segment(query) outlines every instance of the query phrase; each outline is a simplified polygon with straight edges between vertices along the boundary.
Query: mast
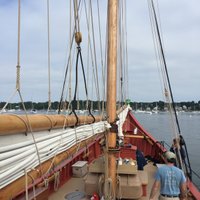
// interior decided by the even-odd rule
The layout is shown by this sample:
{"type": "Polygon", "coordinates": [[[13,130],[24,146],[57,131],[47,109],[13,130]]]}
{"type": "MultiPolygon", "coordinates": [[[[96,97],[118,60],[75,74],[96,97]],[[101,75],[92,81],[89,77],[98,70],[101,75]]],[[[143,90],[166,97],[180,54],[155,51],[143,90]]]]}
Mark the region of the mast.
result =
{"type": "MultiPolygon", "coordinates": [[[[116,88],[117,66],[117,25],[118,19],[117,21],[118,15],[118,0],[108,0],[108,40],[107,61],[107,107],[106,105],[107,111],[108,121],[111,125],[115,123],[116,119],[116,88]]],[[[112,181],[112,186],[111,190],[116,188],[116,161],[114,151],[116,148],[116,131],[112,128],[111,128],[108,135],[108,171],[107,178],[112,181]]]]}

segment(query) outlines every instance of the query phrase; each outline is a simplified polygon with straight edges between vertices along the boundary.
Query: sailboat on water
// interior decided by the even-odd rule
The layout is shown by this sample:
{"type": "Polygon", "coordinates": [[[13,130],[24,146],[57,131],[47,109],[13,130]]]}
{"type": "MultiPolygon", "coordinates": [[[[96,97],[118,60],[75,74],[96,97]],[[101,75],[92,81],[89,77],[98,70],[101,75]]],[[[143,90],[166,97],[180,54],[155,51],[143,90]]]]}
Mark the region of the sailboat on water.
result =
{"type": "MultiPolygon", "coordinates": [[[[117,61],[118,37],[119,8],[122,4],[115,0],[108,0],[108,6],[107,25],[108,29],[107,38],[107,84],[106,113],[97,116],[92,114],[88,101],[89,116],[78,116],[76,112],[77,92],[74,93],[74,97],[69,107],[72,110],[66,115],[59,114],[55,115],[18,115],[0,115],[0,134],[1,140],[0,151],[1,155],[0,160],[0,199],[4,200],[11,199],[43,199],[96,199],[100,198],[109,199],[148,199],[149,193],[149,187],[151,187],[156,168],[155,163],[161,164],[165,162],[163,154],[167,149],[144,129],[133,115],[127,101],[120,109],[117,109],[117,91],[116,87],[117,77],[117,61]],[[148,164],[139,168],[140,162],[137,158],[137,151],[141,151],[148,164]]],[[[78,60],[83,65],[81,50],[82,35],[79,29],[79,13],[80,11],[78,1],[74,0],[74,14],[75,28],[72,37],[76,41],[77,53],[76,68],[78,74],[78,60]]],[[[190,166],[186,165],[186,173],[188,176],[188,199],[200,199],[200,193],[192,181],[190,166]]],[[[17,79],[16,91],[23,101],[20,89],[20,80],[17,79]]],[[[171,91],[166,86],[166,95],[169,100],[173,99],[171,95],[171,91]]],[[[17,72],[20,73],[19,50],[18,55],[17,72]]],[[[154,18],[156,22],[153,4],[151,4],[154,18]]],[[[20,31],[18,31],[18,42],[20,42],[20,31]]],[[[61,99],[59,110],[61,110],[63,99],[61,99]]],[[[84,85],[86,86],[86,79],[84,78],[84,85]]],[[[85,86],[86,95],[89,94],[85,86]]],[[[20,43],[18,43],[18,51],[20,48],[20,43]]],[[[69,64],[71,61],[71,56],[69,56],[69,64]]],[[[77,83],[74,90],[77,91],[77,83]]],[[[182,147],[186,148],[185,143],[182,147]]]]}

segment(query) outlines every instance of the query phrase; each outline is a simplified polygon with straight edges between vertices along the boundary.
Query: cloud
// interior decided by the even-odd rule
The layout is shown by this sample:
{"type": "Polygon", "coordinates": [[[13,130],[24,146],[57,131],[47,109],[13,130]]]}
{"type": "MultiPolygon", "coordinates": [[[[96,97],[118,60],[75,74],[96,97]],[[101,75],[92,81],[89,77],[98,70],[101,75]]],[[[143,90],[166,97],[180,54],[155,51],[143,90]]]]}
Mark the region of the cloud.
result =
{"type": "MultiPolygon", "coordinates": [[[[199,10],[200,2],[196,0],[178,2],[163,0],[159,5],[160,16],[162,28],[162,34],[166,59],[174,96],[176,101],[187,100],[193,100],[198,101],[200,96],[197,92],[200,84],[199,78],[200,72],[199,61],[200,53],[199,49],[200,43],[199,37],[200,33],[199,22],[200,24],[200,15],[199,10]]],[[[151,101],[162,100],[163,98],[160,76],[158,72],[156,58],[154,54],[154,48],[149,17],[147,2],[145,1],[127,0],[127,41],[128,47],[129,69],[130,99],[138,101],[151,101]]],[[[25,100],[43,101],[47,101],[48,97],[48,77],[47,14],[46,1],[34,0],[21,1],[21,54],[20,58],[21,70],[21,84],[22,90],[25,100]]],[[[63,0],[58,1],[50,1],[50,28],[51,62],[52,100],[59,100],[69,51],[69,26],[70,18],[69,1],[63,0]]],[[[1,27],[0,50],[0,101],[6,101],[11,93],[15,88],[16,76],[17,54],[17,1],[0,1],[0,21],[1,27]]],[[[90,83],[89,87],[94,89],[94,83],[92,86],[92,69],[87,72],[87,64],[92,65],[91,60],[88,63],[88,35],[85,33],[87,29],[85,15],[84,5],[82,3],[81,10],[81,17],[80,22],[83,35],[82,50],[84,64],[86,72],[90,75],[90,83]]],[[[101,66],[101,53],[99,47],[99,39],[97,17],[97,8],[95,4],[93,8],[95,39],[96,39],[97,65],[101,66]]],[[[101,15],[103,46],[105,45],[106,9],[106,0],[100,1],[101,15]]],[[[82,72],[79,72],[79,81],[83,88],[80,90],[84,95],[84,87],[83,83],[82,72]]],[[[99,81],[101,86],[102,81],[101,76],[102,72],[99,70],[99,81]]],[[[103,59],[105,59],[105,48],[103,48],[103,59]]],[[[72,72],[73,84],[75,74],[72,72]]],[[[75,48],[73,51],[73,57],[75,57],[75,48]]],[[[75,67],[75,60],[72,65],[75,67]]],[[[71,89],[74,90],[74,84],[71,89]]]]}

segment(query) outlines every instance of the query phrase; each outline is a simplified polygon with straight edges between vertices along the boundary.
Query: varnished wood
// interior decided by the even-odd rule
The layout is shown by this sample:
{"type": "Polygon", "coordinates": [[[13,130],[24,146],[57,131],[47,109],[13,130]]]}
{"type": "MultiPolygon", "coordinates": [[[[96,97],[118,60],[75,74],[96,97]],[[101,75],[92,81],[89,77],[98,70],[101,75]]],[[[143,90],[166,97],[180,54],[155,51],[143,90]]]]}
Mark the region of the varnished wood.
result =
{"type": "MultiPolygon", "coordinates": [[[[34,131],[39,131],[55,129],[62,128],[63,126],[66,127],[74,126],[76,124],[77,120],[75,116],[55,115],[27,115],[29,116],[23,115],[0,115],[0,135],[14,134],[17,133],[26,133],[31,131],[36,132],[34,131]]],[[[78,124],[76,125],[88,124],[93,122],[94,121],[93,117],[89,116],[79,116],[78,119],[78,124]]],[[[97,122],[101,120],[103,118],[100,116],[95,116],[95,121],[97,122]]]]}
{"type": "Polygon", "coordinates": [[[133,138],[139,138],[143,139],[144,138],[149,138],[141,135],[124,135],[124,137],[133,138]]]}
{"type": "MultiPolygon", "coordinates": [[[[118,4],[118,0],[109,0],[108,3],[108,42],[107,63],[107,112],[108,122],[112,124],[113,123],[115,122],[116,118],[116,88],[117,66],[117,32],[118,4]]],[[[113,187],[115,191],[116,185],[116,164],[114,152],[109,150],[110,149],[115,149],[116,147],[116,133],[111,131],[108,135],[108,165],[105,169],[108,169],[108,177],[105,178],[111,178],[113,187]]]]}

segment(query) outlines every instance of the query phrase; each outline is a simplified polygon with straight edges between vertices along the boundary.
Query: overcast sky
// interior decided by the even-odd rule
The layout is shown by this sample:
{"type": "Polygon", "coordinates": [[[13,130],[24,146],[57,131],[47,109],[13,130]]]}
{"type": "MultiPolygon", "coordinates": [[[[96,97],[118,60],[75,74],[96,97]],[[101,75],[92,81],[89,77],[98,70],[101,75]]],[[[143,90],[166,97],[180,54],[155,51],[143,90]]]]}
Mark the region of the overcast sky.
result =
{"type": "MultiPolygon", "coordinates": [[[[200,0],[160,0],[159,4],[160,18],[161,22],[165,53],[170,79],[175,101],[200,101],[200,0]]],[[[161,85],[160,76],[157,69],[148,10],[147,0],[127,0],[127,30],[128,54],[129,76],[129,98],[133,101],[153,101],[164,100],[161,85]]],[[[21,91],[24,100],[39,101],[48,101],[48,82],[47,59],[47,15],[46,0],[21,0],[21,54],[20,58],[21,72],[21,91]]],[[[0,101],[7,101],[10,96],[15,90],[16,78],[17,50],[17,0],[0,0],[0,101]]],[[[50,0],[50,27],[51,61],[51,72],[52,102],[60,99],[63,78],[67,59],[69,40],[68,32],[69,16],[69,1],[65,0],[50,0]]],[[[105,26],[106,6],[101,11],[102,37],[105,35],[105,26]]],[[[99,0],[101,9],[106,4],[106,0],[99,0]]],[[[82,51],[84,56],[87,50],[83,43],[82,51]]],[[[12,100],[12,102],[19,101],[17,94],[12,100]]],[[[97,11],[93,11],[94,18],[97,17],[97,11]]],[[[84,10],[81,18],[85,18],[84,10]]],[[[83,62],[88,60],[86,55],[83,62]]],[[[95,28],[96,35],[99,31],[95,28]]],[[[84,31],[84,27],[80,30],[84,31]]]]}

